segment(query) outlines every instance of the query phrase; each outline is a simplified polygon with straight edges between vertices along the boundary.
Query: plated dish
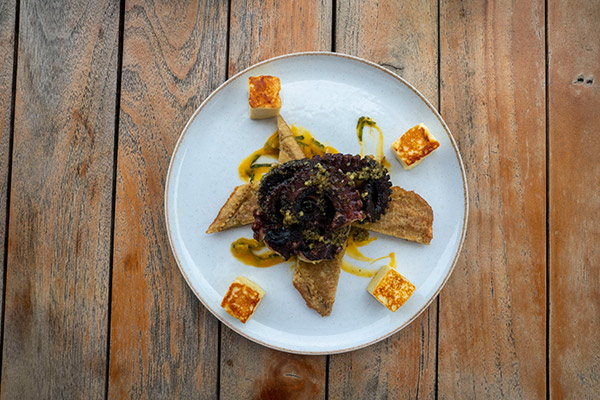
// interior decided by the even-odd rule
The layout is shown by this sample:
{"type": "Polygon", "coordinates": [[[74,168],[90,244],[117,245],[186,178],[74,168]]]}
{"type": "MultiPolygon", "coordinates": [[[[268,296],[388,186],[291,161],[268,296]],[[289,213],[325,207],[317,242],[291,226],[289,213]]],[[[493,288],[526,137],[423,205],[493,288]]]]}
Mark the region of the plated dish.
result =
{"type": "MultiPolygon", "coordinates": [[[[204,305],[224,323],[237,332],[261,344],[284,351],[308,354],[328,354],[361,348],[384,338],[403,328],[421,313],[435,297],[449,276],[459,254],[466,228],[467,190],[463,167],[455,142],[443,121],[430,104],[413,88],[396,75],[372,63],[358,58],[331,53],[302,53],[279,57],[260,63],[236,75],[211,94],[199,108],[185,128],[174,151],[166,183],[166,213],[168,234],[175,258],[187,282],[204,305]],[[364,114],[376,120],[384,136],[384,155],[391,161],[390,173],[392,181],[407,190],[413,190],[425,198],[434,211],[433,240],[426,246],[381,235],[363,251],[372,257],[395,252],[399,271],[416,286],[415,292],[399,310],[393,313],[380,305],[365,289],[369,279],[341,272],[333,312],[326,319],[306,307],[303,299],[291,285],[291,263],[285,263],[268,268],[257,268],[243,264],[231,256],[230,244],[240,237],[253,237],[249,226],[209,235],[205,232],[234,186],[239,186],[238,165],[251,151],[260,147],[277,128],[275,119],[253,120],[248,119],[248,76],[275,75],[281,79],[282,113],[288,123],[306,128],[321,141],[347,154],[357,154],[361,151],[356,138],[356,121],[364,114]],[[402,134],[419,123],[424,123],[440,142],[440,148],[419,167],[407,172],[394,159],[390,145],[402,134]],[[253,317],[245,325],[232,317],[219,306],[229,285],[238,276],[245,276],[258,283],[267,292],[253,317]]],[[[370,268],[376,269],[384,264],[375,262],[370,268]]]]}

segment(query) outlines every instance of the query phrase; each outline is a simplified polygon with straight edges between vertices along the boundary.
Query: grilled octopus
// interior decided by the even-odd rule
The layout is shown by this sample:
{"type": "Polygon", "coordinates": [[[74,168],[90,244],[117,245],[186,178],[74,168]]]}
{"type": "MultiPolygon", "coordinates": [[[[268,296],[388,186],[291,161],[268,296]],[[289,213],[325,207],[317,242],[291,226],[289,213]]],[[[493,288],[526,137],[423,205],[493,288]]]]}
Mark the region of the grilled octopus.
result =
{"type": "Polygon", "coordinates": [[[381,164],[370,157],[364,157],[340,154],[326,154],[309,159],[295,160],[275,166],[262,178],[258,193],[259,209],[255,211],[255,220],[252,226],[255,239],[262,240],[269,248],[278,253],[286,260],[295,255],[306,261],[331,260],[341,251],[348,237],[351,224],[356,221],[367,222],[375,222],[386,210],[390,200],[391,184],[388,172],[381,164]]]}

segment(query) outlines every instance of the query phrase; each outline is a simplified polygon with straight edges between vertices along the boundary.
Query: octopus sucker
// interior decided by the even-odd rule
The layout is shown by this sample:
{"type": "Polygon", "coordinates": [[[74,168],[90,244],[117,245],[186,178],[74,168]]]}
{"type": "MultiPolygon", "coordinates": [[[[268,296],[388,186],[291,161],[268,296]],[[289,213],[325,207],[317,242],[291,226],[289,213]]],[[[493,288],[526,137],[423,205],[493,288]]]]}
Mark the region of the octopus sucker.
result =
{"type": "Polygon", "coordinates": [[[329,165],[339,169],[349,177],[353,183],[355,189],[359,191],[363,205],[362,209],[366,215],[364,222],[375,222],[384,214],[389,204],[392,184],[387,169],[379,162],[369,156],[363,157],[358,155],[340,154],[326,154],[323,156],[317,156],[312,159],[322,164],[329,165]]]}
{"type": "Polygon", "coordinates": [[[275,166],[262,178],[258,193],[259,208],[255,213],[255,220],[252,227],[255,239],[264,241],[265,245],[287,260],[293,255],[306,261],[332,260],[342,249],[350,232],[350,224],[357,221],[374,222],[384,213],[389,203],[391,191],[391,184],[388,172],[383,166],[372,158],[340,154],[326,154],[309,159],[295,160],[275,166]]]}

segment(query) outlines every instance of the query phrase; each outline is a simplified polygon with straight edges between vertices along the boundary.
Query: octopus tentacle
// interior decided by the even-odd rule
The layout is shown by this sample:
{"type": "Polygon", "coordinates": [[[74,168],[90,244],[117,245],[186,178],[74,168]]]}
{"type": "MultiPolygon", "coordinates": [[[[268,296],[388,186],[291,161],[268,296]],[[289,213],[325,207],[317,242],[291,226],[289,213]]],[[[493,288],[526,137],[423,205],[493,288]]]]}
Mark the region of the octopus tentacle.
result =
{"type": "Polygon", "coordinates": [[[391,193],[391,181],[387,169],[380,163],[369,156],[361,157],[357,155],[341,154],[324,154],[326,155],[313,157],[318,162],[332,166],[339,169],[349,177],[360,194],[363,202],[363,210],[366,214],[365,222],[375,222],[384,214],[389,204],[391,193]]]}
{"type": "Polygon", "coordinates": [[[387,170],[373,159],[341,154],[328,154],[310,159],[296,160],[273,167],[262,179],[258,194],[259,209],[255,213],[255,220],[252,227],[255,239],[264,241],[266,245],[286,259],[293,255],[305,260],[312,261],[331,259],[340,252],[348,236],[350,223],[357,221],[375,221],[384,212],[389,202],[391,184],[387,170]]]}

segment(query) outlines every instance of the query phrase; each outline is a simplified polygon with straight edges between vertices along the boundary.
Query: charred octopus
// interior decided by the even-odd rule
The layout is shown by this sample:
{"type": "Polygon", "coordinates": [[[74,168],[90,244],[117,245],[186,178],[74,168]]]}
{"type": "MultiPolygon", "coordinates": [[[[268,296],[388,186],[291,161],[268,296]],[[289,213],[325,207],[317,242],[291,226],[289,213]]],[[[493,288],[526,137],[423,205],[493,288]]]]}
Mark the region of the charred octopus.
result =
{"type": "Polygon", "coordinates": [[[351,223],[357,221],[374,222],[384,213],[389,203],[391,191],[391,184],[388,172],[381,164],[370,157],[364,157],[340,154],[326,154],[309,159],[296,160],[275,166],[262,178],[258,194],[259,209],[255,213],[255,220],[252,227],[255,239],[264,241],[266,245],[286,259],[293,255],[305,260],[312,261],[331,259],[342,250],[348,236],[351,223]]]}

